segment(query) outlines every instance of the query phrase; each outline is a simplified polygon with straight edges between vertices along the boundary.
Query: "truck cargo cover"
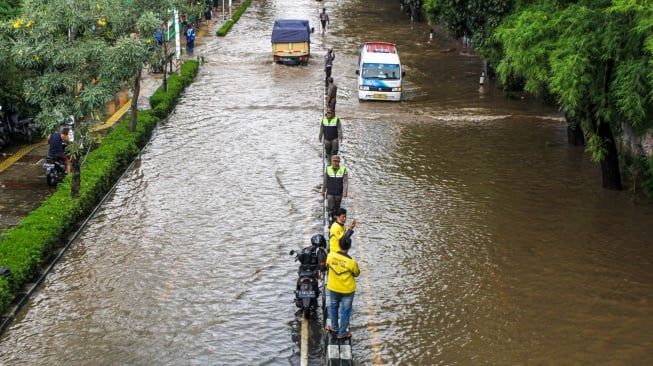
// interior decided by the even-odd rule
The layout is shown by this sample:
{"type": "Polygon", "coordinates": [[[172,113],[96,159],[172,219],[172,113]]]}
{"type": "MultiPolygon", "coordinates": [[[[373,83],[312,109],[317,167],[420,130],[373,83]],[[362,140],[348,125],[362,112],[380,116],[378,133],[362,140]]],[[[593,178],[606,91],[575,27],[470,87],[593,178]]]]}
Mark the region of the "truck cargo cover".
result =
{"type": "Polygon", "coordinates": [[[275,20],[271,40],[272,43],[294,42],[310,42],[310,29],[308,20],[285,19],[275,20]]]}

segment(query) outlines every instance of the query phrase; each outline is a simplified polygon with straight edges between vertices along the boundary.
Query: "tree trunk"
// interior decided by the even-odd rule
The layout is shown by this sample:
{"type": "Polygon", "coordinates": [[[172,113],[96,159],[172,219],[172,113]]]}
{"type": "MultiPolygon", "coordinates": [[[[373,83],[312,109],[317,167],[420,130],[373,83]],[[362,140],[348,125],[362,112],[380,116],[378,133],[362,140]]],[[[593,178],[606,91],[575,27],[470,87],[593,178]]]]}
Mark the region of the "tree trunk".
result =
{"type": "MultiPolygon", "coordinates": [[[[619,158],[615,140],[610,123],[607,121],[598,120],[597,133],[604,145],[606,152],[601,162],[603,188],[613,190],[621,190],[622,188],[619,165],[619,158]]],[[[604,104],[609,105],[608,97],[611,84],[614,67],[614,58],[609,58],[606,63],[605,69],[604,92],[605,99],[604,104]]]]}
{"type": "Polygon", "coordinates": [[[618,154],[616,144],[614,140],[614,137],[609,124],[604,122],[599,124],[598,129],[598,135],[605,143],[606,154],[601,162],[602,178],[603,188],[611,190],[621,190],[622,188],[620,173],[618,154]]]}
{"type": "Polygon", "coordinates": [[[585,145],[585,141],[583,132],[580,126],[576,125],[568,124],[567,127],[568,143],[572,146],[583,146],[585,145]]]}
{"type": "Polygon", "coordinates": [[[134,132],[136,128],[137,122],[138,100],[140,92],[140,87],[141,69],[135,77],[134,84],[134,88],[131,105],[130,112],[130,132],[134,132]]]}
{"type": "Polygon", "coordinates": [[[578,118],[572,118],[565,114],[565,119],[567,122],[567,128],[568,144],[571,146],[585,146],[585,141],[584,134],[578,118]]]}
{"type": "Polygon", "coordinates": [[[71,186],[71,198],[78,198],[80,189],[81,181],[81,167],[78,156],[74,154],[71,158],[71,169],[72,173],[71,186]]]}

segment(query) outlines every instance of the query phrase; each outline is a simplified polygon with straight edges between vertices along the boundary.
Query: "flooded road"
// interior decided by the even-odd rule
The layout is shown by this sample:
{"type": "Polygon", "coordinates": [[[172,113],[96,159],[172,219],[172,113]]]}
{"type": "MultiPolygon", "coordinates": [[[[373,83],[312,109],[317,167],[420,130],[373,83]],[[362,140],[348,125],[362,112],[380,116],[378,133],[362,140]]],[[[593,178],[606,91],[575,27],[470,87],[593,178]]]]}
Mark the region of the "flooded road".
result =
{"type": "MultiPolygon", "coordinates": [[[[350,170],[350,196],[343,204],[358,222],[352,253],[361,266],[352,322],[354,358],[362,365],[647,365],[653,363],[653,334],[652,207],[631,203],[629,193],[602,191],[599,170],[579,148],[566,146],[566,127],[557,111],[530,100],[507,100],[495,84],[478,85],[482,62],[473,52],[439,33],[428,43],[428,25],[410,23],[394,0],[329,2],[270,0],[254,3],[225,38],[206,37],[195,49],[208,60],[169,120],[162,124],[138,161],[0,341],[0,365],[299,365],[299,323],[292,300],[296,266],[287,251],[307,245],[312,234],[322,232],[321,147],[317,139],[323,99],[322,55],[329,45],[337,51],[332,74],[339,89],[337,112],[344,124],[343,163],[350,170]],[[360,43],[371,39],[396,42],[407,71],[405,101],[400,103],[365,103],[357,101],[354,69],[360,43]],[[309,18],[318,28],[317,12],[325,4],[333,21],[326,37],[314,33],[309,67],[272,65],[269,38],[274,18],[309,18]]],[[[323,365],[317,319],[311,327],[312,365],[323,365]]]]}

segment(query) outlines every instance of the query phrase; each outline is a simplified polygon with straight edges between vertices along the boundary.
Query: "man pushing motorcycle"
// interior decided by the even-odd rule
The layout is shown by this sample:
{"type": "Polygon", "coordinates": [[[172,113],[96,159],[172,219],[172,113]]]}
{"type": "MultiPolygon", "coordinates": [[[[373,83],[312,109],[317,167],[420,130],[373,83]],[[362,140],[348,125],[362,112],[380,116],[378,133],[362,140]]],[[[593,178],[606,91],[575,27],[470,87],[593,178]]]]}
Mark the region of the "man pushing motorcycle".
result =
{"type": "Polygon", "coordinates": [[[52,133],[48,136],[47,140],[49,145],[48,156],[54,158],[61,159],[66,165],[66,174],[70,174],[71,170],[70,160],[65,151],[65,147],[70,143],[69,132],[70,131],[69,127],[64,127],[60,133],[58,132],[52,133]]]}

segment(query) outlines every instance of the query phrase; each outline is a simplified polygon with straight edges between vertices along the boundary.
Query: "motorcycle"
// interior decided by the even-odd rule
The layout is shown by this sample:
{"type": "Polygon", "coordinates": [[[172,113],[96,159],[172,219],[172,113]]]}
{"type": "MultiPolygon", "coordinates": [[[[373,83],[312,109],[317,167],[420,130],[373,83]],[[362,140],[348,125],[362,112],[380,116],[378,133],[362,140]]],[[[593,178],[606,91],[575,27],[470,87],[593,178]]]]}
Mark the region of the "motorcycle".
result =
{"type": "Polygon", "coordinates": [[[44,166],[45,170],[46,181],[49,186],[54,187],[65,178],[66,174],[66,165],[62,158],[56,157],[48,156],[45,160],[44,166]]]}
{"type": "Polygon", "coordinates": [[[306,319],[310,318],[311,312],[315,313],[318,308],[318,300],[322,294],[322,308],[325,309],[325,299],[323,275],[324,269],[324,263],[326,259],[326,242],[323,236],[318,234],[311,239],[312,245],[299,251],[291,250],[289,255],[295,256],[295,261],[300,263],[298,270],[298,277],[295,292],[295,303],[299,310],[306,319]]]}
{"type": "MultiPolygon", "coordinates": [[[[67,174],[66,169],[66,164],[62,158],[53,156],[47,156],[43,165],[45,170],[46,181],[49,186],[54,187],[64,179],[67,174]]],[[[69,128],[68,136],[71,143],[74,141],[74,133],[72,128],[74,125],[74,116],[69,116],[65,124],[65,128],[69,128]]],[[[65,142],[63,145],[64,151],[67,145],[65,142]]]]}
{"type": "MultiPolygon", "coordinates": [[[[30,143],[34,141],[34,139],[41,136],[41,130],[35,122],[33,117],[21,118],[18,112],[10,108],[5,111],[6,129],[11,137],[17,137],[21,139],[25,142],[30,143]]],[[[2,111],[4,107],[0,106],[0,111],[2,111]]]]}

